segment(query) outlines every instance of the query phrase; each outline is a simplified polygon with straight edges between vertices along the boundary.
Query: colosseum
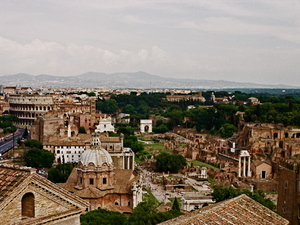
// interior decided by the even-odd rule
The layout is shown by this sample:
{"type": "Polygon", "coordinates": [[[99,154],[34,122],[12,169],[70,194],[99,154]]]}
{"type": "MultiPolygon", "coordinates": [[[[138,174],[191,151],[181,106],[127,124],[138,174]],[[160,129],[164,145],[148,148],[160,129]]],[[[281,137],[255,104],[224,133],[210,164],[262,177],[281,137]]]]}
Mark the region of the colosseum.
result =
{"type": "Polygon", "coordinates": [[[32,95],[28,96],[18,95],[11,95],[8,97],[8,101],[10,105],[10,113],[13,115],[17,116],[20,120],[16,122],[16,125],[23,126],[31,126],[38,116],[40,116],[46,113],[51,110],[52,110],[54,104],[53,99],[51,96],[46,96],[32,95]]]}

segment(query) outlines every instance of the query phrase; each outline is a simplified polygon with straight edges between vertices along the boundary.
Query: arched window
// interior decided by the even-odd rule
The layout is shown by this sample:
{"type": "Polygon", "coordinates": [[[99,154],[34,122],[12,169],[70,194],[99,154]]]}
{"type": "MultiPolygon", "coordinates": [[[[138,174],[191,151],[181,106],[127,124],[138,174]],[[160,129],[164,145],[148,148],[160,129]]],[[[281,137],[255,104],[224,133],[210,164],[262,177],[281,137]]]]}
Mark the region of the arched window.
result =
{"type": "Polygon", "coordinates": [[[26,193],[22,198],[22,217],[34,217],[35,212],[34,199],[34,195],[31,193],[26,193]]]}

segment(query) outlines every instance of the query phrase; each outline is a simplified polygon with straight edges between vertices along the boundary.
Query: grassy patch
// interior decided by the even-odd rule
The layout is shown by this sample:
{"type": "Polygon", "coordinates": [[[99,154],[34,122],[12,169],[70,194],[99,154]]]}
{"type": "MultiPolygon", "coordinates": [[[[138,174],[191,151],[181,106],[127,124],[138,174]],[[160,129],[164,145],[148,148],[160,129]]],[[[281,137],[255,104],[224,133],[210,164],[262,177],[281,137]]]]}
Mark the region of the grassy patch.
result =
{"type": "Polygon", "coordinates": [[[164,146],[164,143],[162,142],[156,142],[158,143],[144,144],[144,148],[147,149],[152,150],[156,150],[160,151],[162,150],[166,150],[164,146]]]}
{"type": "Polygon", "coordinates": [[[216,167],[211,165],[197,160],[194,160],[187,163],[193,163],[194,166],[197,166],[210,168],[214,170],[218,170],[219,168],[216,167]]]}

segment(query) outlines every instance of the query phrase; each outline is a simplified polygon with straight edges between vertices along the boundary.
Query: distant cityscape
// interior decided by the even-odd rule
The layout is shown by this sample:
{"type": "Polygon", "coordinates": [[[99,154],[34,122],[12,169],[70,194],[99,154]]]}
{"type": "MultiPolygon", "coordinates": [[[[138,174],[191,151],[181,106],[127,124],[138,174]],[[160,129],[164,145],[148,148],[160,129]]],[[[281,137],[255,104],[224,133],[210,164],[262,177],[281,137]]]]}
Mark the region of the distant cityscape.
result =
{"type": "MultiPolygon", "coordinates": [[[[199,91],[181,88],[166,88],[66,87],[41,87],[1,84],[0,89],[1,134],[0,145],[1,160],[0,167],[0,179],[2,183],[0,203],[0,214],[4,224],[61,224],[61,220],[68,224],[82,224],[96,218],[97,222],[105,218],[113,221],[122,216],[122,223],[141,224],[148,221],[152,224],[188,224],[202,221],[206,223],[221,222],[226,218],[232,224],[246,223],[250,217],[252,224],[297,224],[299,220],[296,212],[298,203],[300,167],[300,131],[299,122],[300,94],[297,89],[254,89],[246,93],[238,90],[207,90],[199,91]],[[139,214],[140,210],[152,210],[149,214],[139,214]]],[[[46,76],[45,84],[54,77],[46,76]]],[[[144,74],[149,80],[154,79],[144,74]]]]}

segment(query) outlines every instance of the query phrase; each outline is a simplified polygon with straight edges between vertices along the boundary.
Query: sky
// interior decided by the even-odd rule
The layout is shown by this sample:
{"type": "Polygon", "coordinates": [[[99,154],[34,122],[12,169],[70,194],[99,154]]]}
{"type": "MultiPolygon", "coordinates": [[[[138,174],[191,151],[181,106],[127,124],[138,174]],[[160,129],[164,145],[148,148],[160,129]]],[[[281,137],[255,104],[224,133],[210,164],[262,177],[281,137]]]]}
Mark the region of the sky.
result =
{"type": "Polygon", "coordinates": [[[0,76],[21,73],[28,73],[33,75],[44,74],[63,76],[77,75],[88,72],[98,72],[109,73],[142,71],[155,75],[171,78],[222,80],[268,84],[300,85],[300,1],[294,0],[109,0],[0,0],[0,76]]]}

